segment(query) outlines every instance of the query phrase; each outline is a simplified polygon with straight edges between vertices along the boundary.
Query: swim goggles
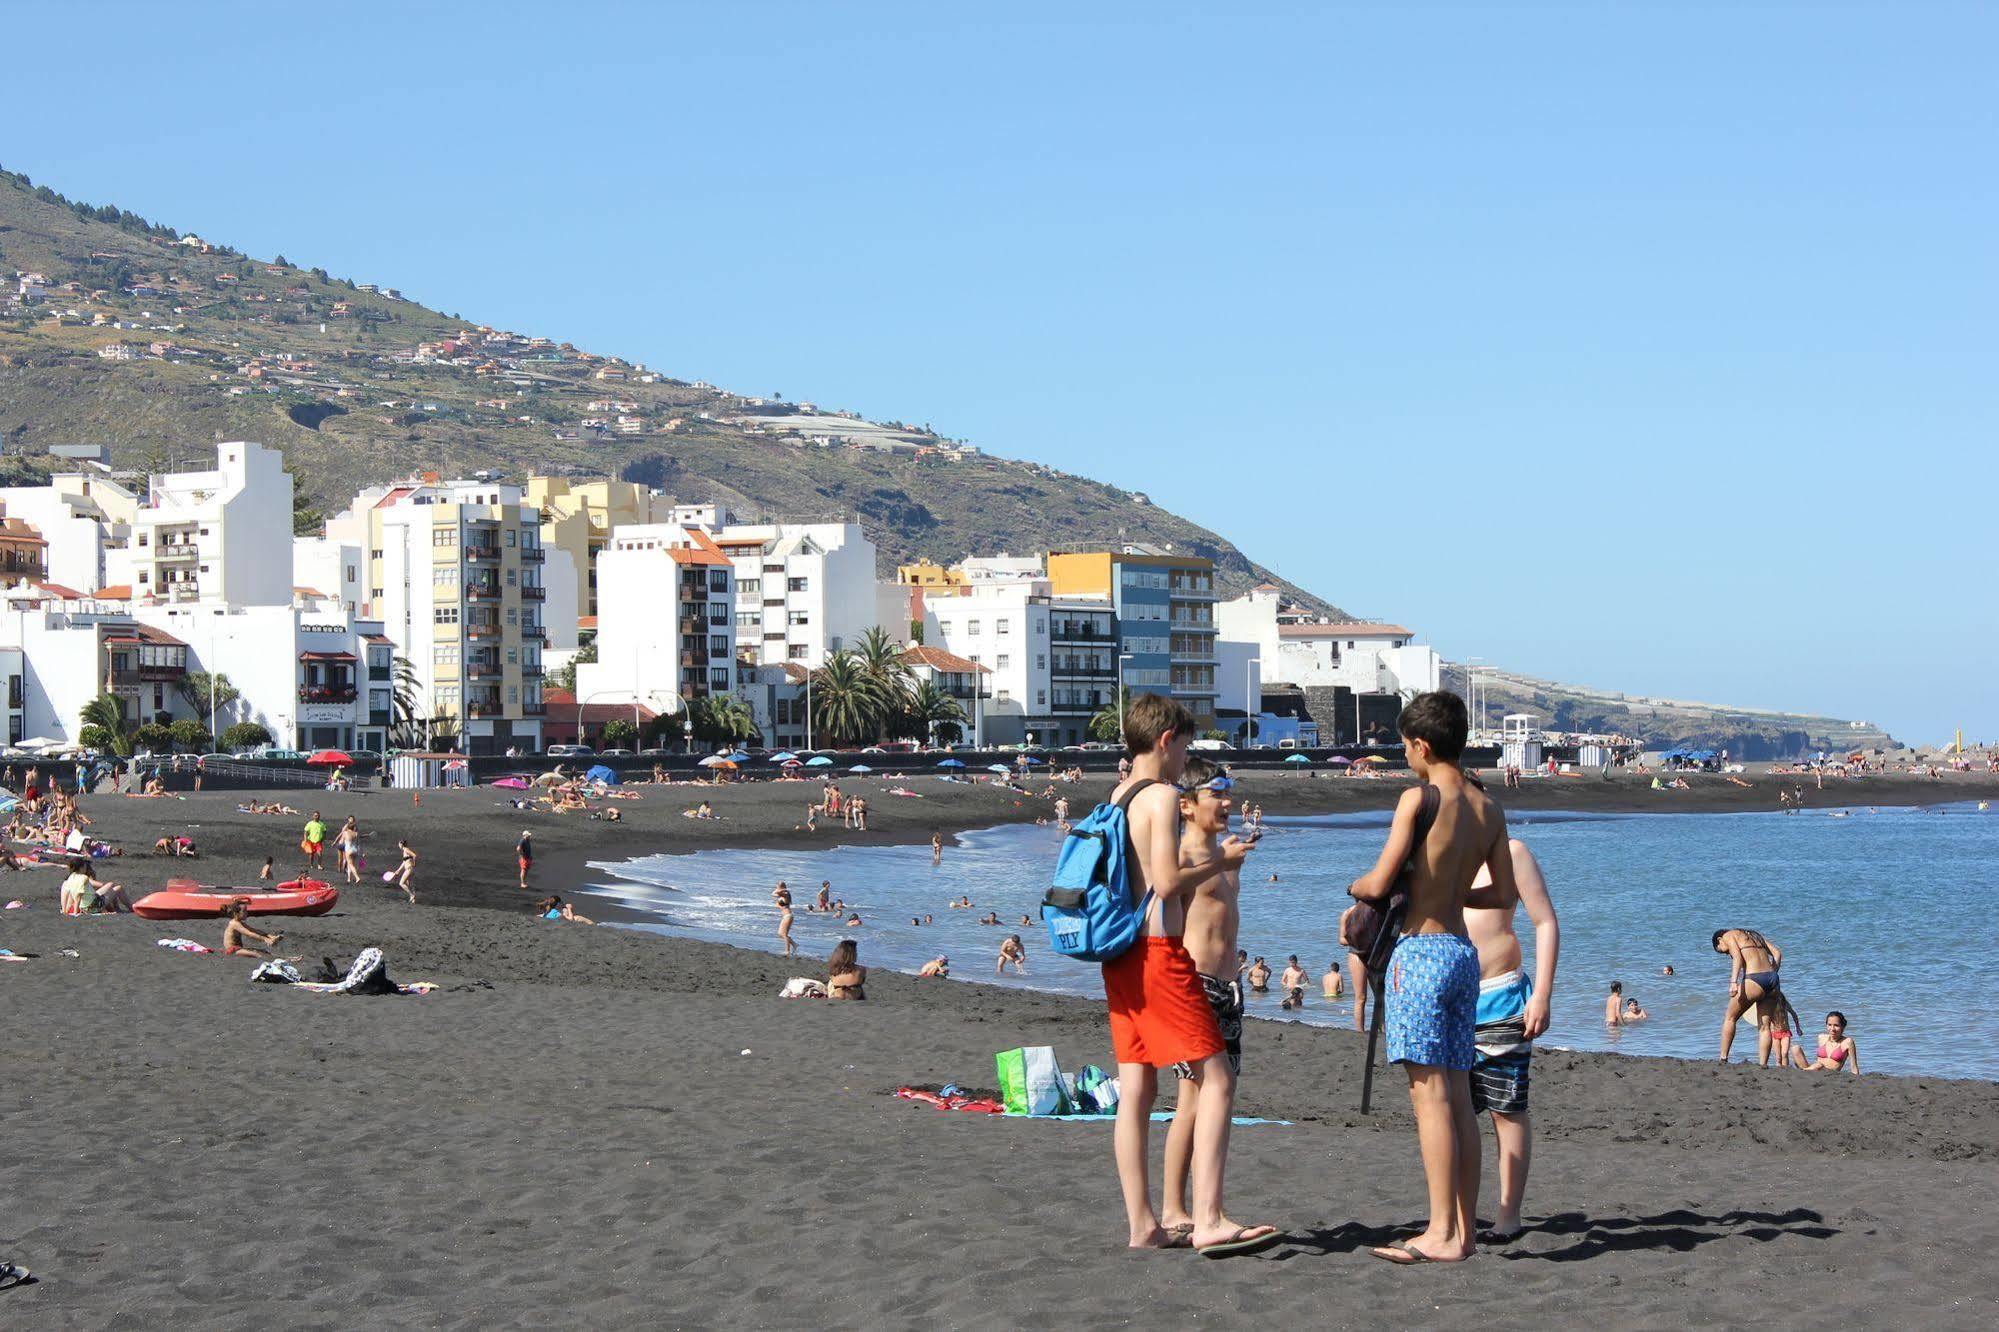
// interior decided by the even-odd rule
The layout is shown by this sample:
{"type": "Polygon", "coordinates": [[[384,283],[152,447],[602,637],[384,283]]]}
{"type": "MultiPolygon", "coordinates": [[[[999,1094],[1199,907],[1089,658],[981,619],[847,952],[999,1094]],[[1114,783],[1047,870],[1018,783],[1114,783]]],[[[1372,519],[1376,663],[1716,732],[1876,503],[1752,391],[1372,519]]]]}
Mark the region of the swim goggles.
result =
{"type": "Polygon", "coordinates": [[[1183,793],[1192,794],[1203,790],[1216,793],[1221,793],[1233,789],[1235,783],[1232,777],[1225,774],[1220,774],[1196,786],[1183,786],[1179,788],[1183,793]]]}

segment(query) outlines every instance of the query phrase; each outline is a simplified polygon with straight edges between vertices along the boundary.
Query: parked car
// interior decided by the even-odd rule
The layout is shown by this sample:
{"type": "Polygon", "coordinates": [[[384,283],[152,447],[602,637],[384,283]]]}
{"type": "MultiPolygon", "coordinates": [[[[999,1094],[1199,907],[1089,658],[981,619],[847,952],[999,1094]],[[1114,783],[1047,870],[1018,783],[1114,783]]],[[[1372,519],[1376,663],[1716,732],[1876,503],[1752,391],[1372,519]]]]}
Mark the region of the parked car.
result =
{"type": "Polygon", "coordinates": [[[597,757],[628,757],[633,756],[633,750],[622,748],[614,748],[601,751],[597,757]]]}
{"type": "Polygon", "coordinates": [[[549,746],[545,752],[548,757],[586,757],[593,756],[595,751],[591,747],[578,744],[560,744],[549,746]]]}

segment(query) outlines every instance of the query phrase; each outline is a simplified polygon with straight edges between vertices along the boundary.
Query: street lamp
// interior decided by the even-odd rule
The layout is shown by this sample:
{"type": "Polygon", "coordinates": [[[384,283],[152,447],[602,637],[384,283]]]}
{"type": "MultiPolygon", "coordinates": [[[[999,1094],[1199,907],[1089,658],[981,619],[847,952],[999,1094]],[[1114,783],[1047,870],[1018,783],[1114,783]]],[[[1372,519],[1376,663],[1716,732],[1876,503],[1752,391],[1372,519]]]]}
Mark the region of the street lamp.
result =
{"type": "Polygon", "coordinates": [[[1484,662],[1484,658],[1477,656],[1468,656],[1466,660],[1467,684],[1467,709],[1475,742],[1483,729],[1481,717],[1478,706],[1478,663],[1484,662]]]}
{"type": "Polygon", "coordinates": [[[1245,661],[1245,723],[1244,732],[1245,748],[1261,747],[1249,742],[1256,738],[1255,733],[1256,719],[1260,714],[1260,692],[1252,684],[1254,668],[1260,667],[1260,657],[1252,657],[1245,661]]]}

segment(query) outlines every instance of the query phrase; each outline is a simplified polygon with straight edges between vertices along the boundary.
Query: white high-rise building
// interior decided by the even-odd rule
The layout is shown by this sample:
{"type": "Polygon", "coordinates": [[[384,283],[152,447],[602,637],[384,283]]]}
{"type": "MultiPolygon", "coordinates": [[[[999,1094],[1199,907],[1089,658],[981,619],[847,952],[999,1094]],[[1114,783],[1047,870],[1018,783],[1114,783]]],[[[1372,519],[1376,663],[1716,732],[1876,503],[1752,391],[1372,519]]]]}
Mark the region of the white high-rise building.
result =
{"type": "Polygon", "coordinates": [[[107,577],[107,552],[124,546],[129,541],[132,520],[139,507],[139,497],[102,467],[53,475],[46,486],[0,488],[0,501],[8,515],[32,523],[46,542],[46,580],[83,594],[92,593],[117,580],[107,577]]]}
{"type": "Polygon", "coordinates": [[[707,533],[665,523],[616,527],[596,559],[598,611],[597,662],[577,664],[576,696],[579,701],[636,701],[660,713],[679,713],[692,698],[732,693],[736,662],[736,601],[733,563],[707,533]]]}
{"type": "Polygon", "coordinates": [[[735,627],[740,656],[751,664],[798,663],[810,669],[819,668],[832,653],[853,645],[877,623],[876,548],[856,523],[728,525],[709,533],[735,567],[735,627]]]}
{"type": "Polygon", "coordinates": [[[133,513],[127,542],[107,555],[107,584],[129,586],[134,603],[214,600],[235,605],[289,605],[293,589],[291,560],[293,485],[279,452],[251,442],[237,441],[218,444],[215,470],[152,476],[144,502],[133,513]]]}

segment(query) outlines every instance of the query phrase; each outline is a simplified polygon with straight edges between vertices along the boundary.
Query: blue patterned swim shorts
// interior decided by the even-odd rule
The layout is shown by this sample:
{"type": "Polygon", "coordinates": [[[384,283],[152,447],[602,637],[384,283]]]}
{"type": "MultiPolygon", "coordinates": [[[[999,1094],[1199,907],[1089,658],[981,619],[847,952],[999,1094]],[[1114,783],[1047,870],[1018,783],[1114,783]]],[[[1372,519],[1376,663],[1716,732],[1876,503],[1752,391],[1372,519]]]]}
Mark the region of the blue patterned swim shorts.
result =
{"type": "Polygon", "coordinates": [[[1464,936],[1436,933],[1403,936],[1393,952],[1386,981],[1385,1023],[1389,1061],[1463,1070],[1472,1069],[1475,1053],[1474,1035],[1481,974],[1477,951],[1464,936]]]}

